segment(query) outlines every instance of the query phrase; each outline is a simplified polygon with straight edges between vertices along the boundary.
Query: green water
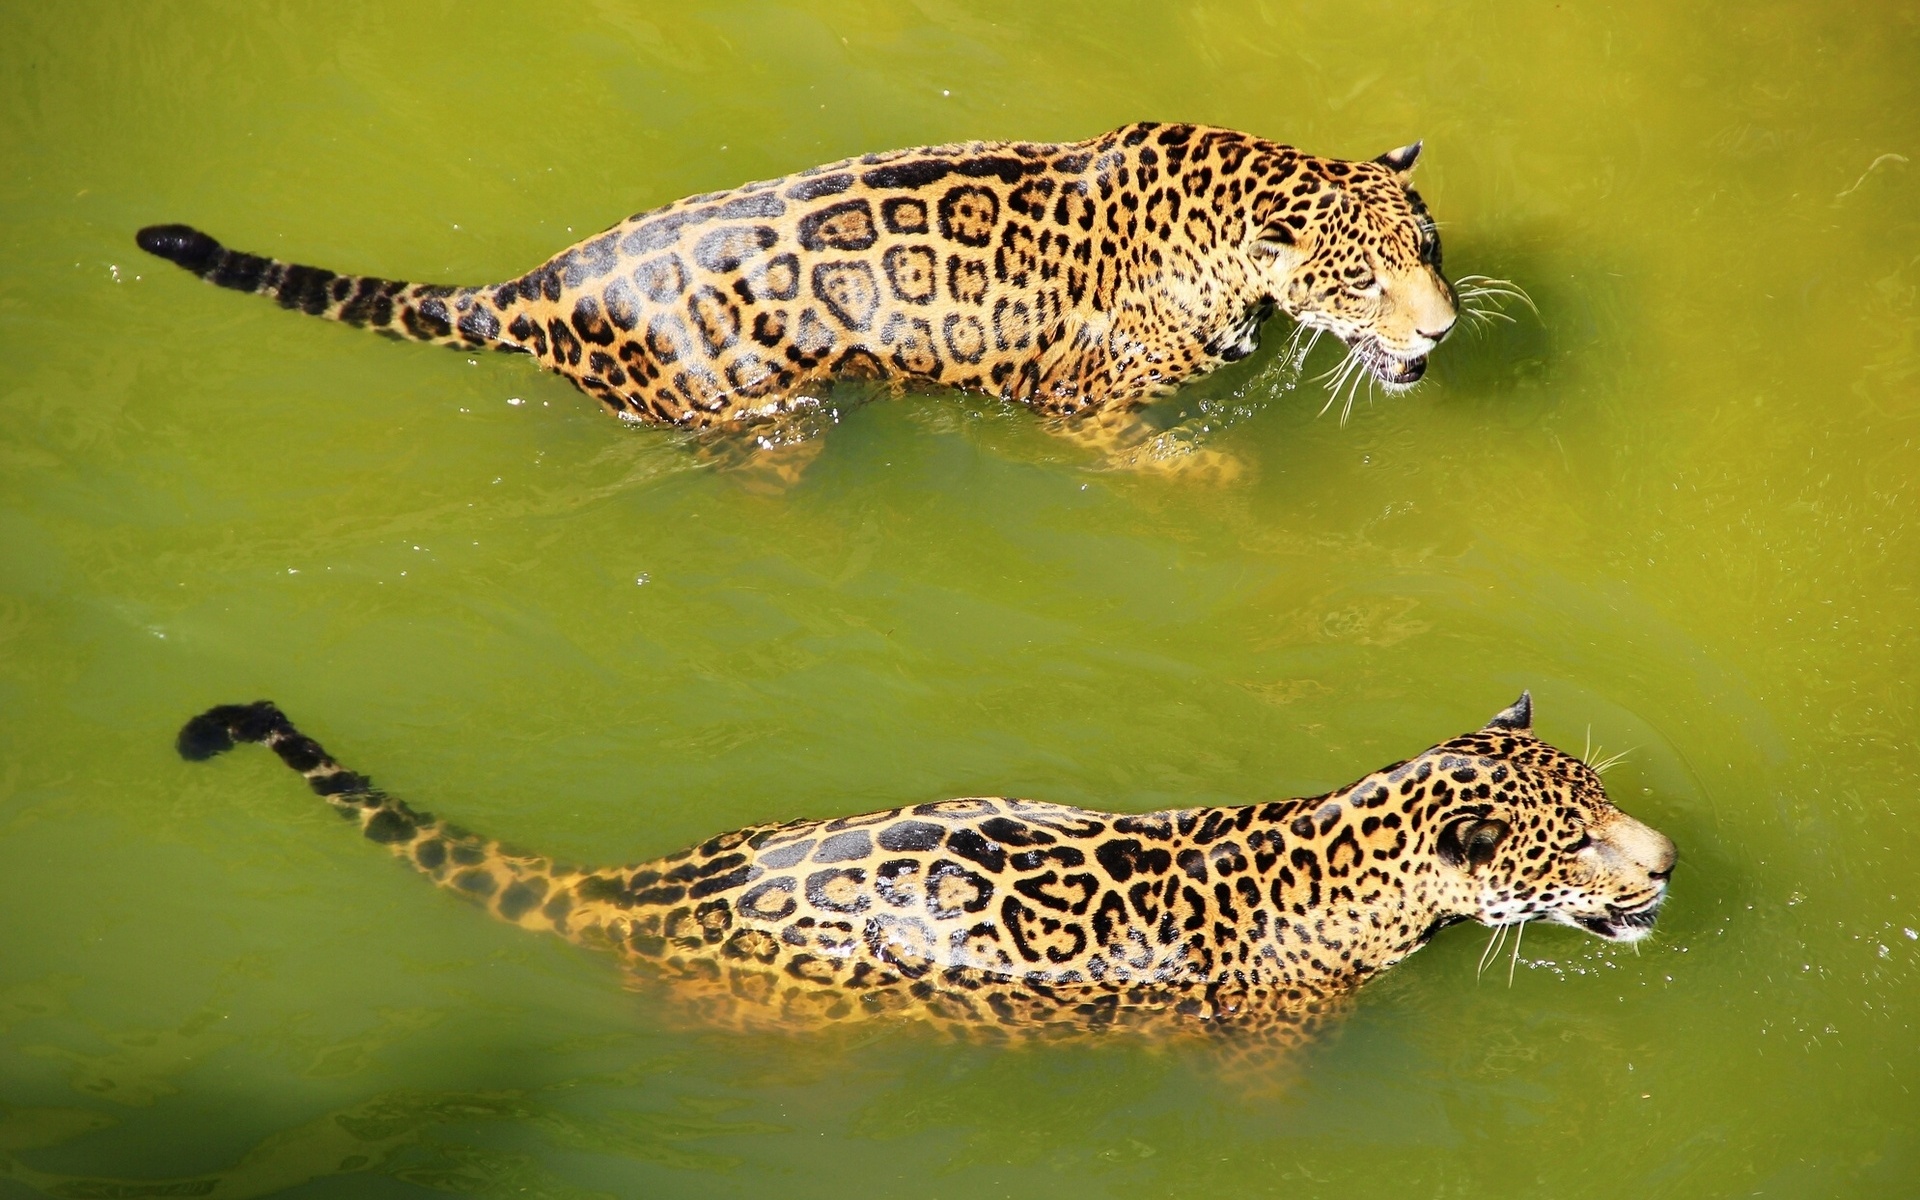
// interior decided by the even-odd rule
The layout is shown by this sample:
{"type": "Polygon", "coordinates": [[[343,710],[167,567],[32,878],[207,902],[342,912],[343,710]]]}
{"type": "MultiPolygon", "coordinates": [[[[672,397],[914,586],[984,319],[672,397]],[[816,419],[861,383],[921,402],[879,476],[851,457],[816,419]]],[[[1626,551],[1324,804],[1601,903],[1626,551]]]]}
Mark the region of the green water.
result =
{"type": "Polygon", "coordinates": [[[1228,1196],[1328,1197],[1907,1196],[1920,1192],[1920,892],[1915,668],[1920,665],[1920,21],[1911,5],[1547,5],[995,3],[63,4],[0,3],[0,1196],[1228,1196]],[[846,407],[802,484],[768,497],[708,469],[669,433],[625,428],[523,361],[393,345],[206,287],[134,250],[137,226],[187,220],[245,248],[397,278],[500,279],[636,209],[865,150],[976,137],[1078,138],[1137,117],[1210,121],[1353,157],[1426,138],[1419,181],[1445,232],[1448,269],[1517,279],[1541,314],[1443,347],[1413,395],[1359,406],[1345,428],[1266,351],[1173,399],[1251,472],[1225,489],[1105,475],[1019,412],[952,394],[846,407]],[[1122,1044],[1007,1053],[880,1027],[858,1042],[676,1033],[599,958],[489,922],[356,839],[262,752],[185,766],[169,739],[204,705],[270,696],[349,763],[436,813],[574,860],[628,861],[747,823],[991,791],[1127,810],[1317,792],[1478,724],[1526,686],[1558,745],[1632,751],[1606,778],[1616,801],[1676,840],[1682,861],[1658,936],[1638,952],[1549,928],[1476,981],[1485,933],[1458,928],[1366,990],[1354,1016],[1266,1095],[1224,1087],[1203,1061],[1122,1044]]]}

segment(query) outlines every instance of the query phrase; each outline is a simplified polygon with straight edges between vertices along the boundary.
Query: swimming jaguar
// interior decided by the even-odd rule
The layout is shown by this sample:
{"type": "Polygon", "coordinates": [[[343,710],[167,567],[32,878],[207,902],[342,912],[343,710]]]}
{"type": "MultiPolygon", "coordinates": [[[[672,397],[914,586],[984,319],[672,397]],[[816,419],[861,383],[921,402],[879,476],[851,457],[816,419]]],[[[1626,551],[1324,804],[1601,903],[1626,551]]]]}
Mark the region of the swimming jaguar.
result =
{"type": "Polygon", "coordinates": [[[1496,927],[1538,920],[1580,927],[1612,942],[1635,942],[1652,930],[1677,856],[1671,840],[1613,806],[1593,768],[1533,736],[1531,701],[1526,693],[1483,726],[1321,797],[1122,815],[1015,798],[956,799],[831,820],[799,820],[741,828],[649,862],[614,868],[579,868],[503,845],[411,808],[337,762],[267,702],[213,708],[184,725],[176,746],[187,760],[205,760],[241,742],[264,743],[358,829],[444,888],[478,901],[501,920],[621,954],[708,1021],[727,1025],[814,1028],[878,1016],[914,1017],[950,1031],[1026,1039],[1124,1028],[1200,1036],[1253,1031],[1287,1045],[1307,1037],[1361,983],[1417,951],[1446,926],[1471,919],[1496,927]]]}
{"type": "Polygon", "coordinates": [[[753,426],[816,405],[827,380],[853,376],[990,393],[1059,418],[1058,430],[1109,443],[1147,399],[1252,353],[1273,310],[1348,346],[1349,364],[1394,391],[1414,384],[1458,316],[1435,225],[1410,181],[1420,142],[1360,162],[1320,157],[1241,132],[1192,125],[1137,123],[1076,143],[970,142],[871,154],[641,212],[506,283],[454,288],[342,274],[232,250],[188,225],[142,228],[137,244],[217,285],[272,297],[285,307],[415,341],[529,354],[626,419],[702,428],[753,426]]]}

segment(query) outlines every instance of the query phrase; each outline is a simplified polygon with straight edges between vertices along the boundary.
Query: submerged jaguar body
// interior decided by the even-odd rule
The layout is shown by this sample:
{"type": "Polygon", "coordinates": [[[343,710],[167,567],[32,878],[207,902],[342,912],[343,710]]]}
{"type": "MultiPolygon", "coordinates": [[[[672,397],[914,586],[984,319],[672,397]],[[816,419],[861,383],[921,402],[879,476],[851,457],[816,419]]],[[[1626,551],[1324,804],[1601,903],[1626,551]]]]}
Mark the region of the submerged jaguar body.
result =
{"type": "Polygon", "coordinates": [[[388,796],[337,763],[267,702],[215,708],[186,724],[177,743],[184,757],[203,760],[241,741],[265,743],[348,819],[439,885],[479,901],[504,921],[620,952],[717,1023],[804,1027],[893,1014],[968,1032],[1038,1037],[1116,1028],[1203,1033],[1256,1029],[1279,1041],[1302,1037],[1354,987],[1422,947],[1440,928],[1465,919],[1498,926],[1538,920],[1576,925],[1609,940],[1635,941],[1652,928],[1676,857],[1670,840],[1612,806],[1592,768],[1533,737],[1526,696],[1484,726],[1322,797],[1123,816],[1007,797],[951,800],[838,819],[797,821],[738,829],[652,862],[602,869],[566,867],[461,830],[388,796]]]}
{"type": "Polygon", "coordinates": [[[413,340],[528,353],[627,419],[701,427],[748,424],[806,406],[827,380],[851,375],[988,392],[1059,416],[1128,408],[1254,350],[1263,320],[1277,308],[1304,326],[1336,337],[1383,384],[1411,385],[1457,316],[1434,225],[1409,182],[1418,143],[1364,162],[1324,158],[1228,129],[1140,123],[1076,144],[973,142],[869,155],[645,211],[502,284],[454,288],[345,275],[231,250],[187,225],[143,228],[138,244],[216,284],[273,297],[283,306],[413,340]]]}

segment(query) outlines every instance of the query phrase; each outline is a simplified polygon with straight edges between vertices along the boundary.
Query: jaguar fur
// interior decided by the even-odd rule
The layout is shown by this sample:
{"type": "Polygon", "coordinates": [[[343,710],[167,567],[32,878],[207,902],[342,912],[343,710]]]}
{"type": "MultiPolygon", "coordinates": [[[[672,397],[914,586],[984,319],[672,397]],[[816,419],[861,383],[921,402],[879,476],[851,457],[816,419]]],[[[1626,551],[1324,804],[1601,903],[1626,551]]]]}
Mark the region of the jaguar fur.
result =
{"type": "Polygon", "coordinates": [[[418,871],[518,926],[617,951],[714,1024],[808,1028],[891,1014],[979,1036],[1048,1037],[1119,1028],[1200,1035],[1257,1031],[1268,1044],[1302,1040],[1359,984],[1415,952],[1446,925],[1469,919],[1496,926],[1539,920],[1578,926],[1614,942],[1645,937],[1665,897],[1676,850],[1665,836],[1613,807],[1592,768],[1533,736],[1526,694],[1484,726],[1321,797],[1121,816],[1008,797],[951,800],[832,820],[802,820],[742,828],[650,862],[605,870],[567,866],[465,831],[391,797],[339,764],[267,702],[214,708],[186,724],[177,742],[183,757],[205,760],[240,741],[265,743],[347,819],[418,871]]]}
{"type": "Polygon", "coordinates": [[[1409,181],[1419,143],[1364,161],[1326,159],[1230,129],[1137,123],[1076,144],[969,142],[868,155],[644,211],[506,283],[456,288],[341,274],[231,250],[188,225],[141,229],[138,245],[217,285],[272,297],[285,307],[411,340],[529,354],[629,420],[705,428],[746,426],[815,404],[827,380],[852,376],[987,392],[1060,417],[1127,410],[1256,349],[1263,321],[1277,308],[1308,329],[1333,335],[1390,390],[1413,384],[1457,316],[1434,224],[1409,181]]]}

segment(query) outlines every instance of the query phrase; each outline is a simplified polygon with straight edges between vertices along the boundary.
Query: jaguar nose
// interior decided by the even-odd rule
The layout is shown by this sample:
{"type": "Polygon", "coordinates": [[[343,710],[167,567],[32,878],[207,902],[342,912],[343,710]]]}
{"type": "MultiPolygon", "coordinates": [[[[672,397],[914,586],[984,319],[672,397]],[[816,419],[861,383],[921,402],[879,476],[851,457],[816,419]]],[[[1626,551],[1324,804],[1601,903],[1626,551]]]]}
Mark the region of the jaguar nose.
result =
{"type": "Polygon", "coordinates": [[[1449,320],[1436,331],[1417,330],[1419,336],[1428,339],[1436,344],[1443,340],[1457,323],[1457,315],[1449,320]]]}
{"type": "Polygon", "coordinates": [[[1664,882],[1671,874],[1677,859],[1677,851],[1673,841],[1658,831],[1623,813],[1615,813],[1604,829],[1604,840],[1608,852],[1621,866],[1644,872],[1651,879],[1664,882]]]}
{"type": "Polygon", "coordinates": [[[1664,880],[1670,876],[1677,861],[1677,849],[1671,839],[1655,831],[1651,831],[1657,840],[1655,848],[1655,860],[1649,874],[1654,878],[1664,880]]]}
{"type": "Polygon", "coordinates": [[[1672,841],[1658,831],[1643,827],[1648,835],[1637,856],[1644,866],[1649,879],[1662,885],[1666,884],[1671,876],[1677,860],[1677,850],[1672,841]]]}

